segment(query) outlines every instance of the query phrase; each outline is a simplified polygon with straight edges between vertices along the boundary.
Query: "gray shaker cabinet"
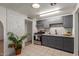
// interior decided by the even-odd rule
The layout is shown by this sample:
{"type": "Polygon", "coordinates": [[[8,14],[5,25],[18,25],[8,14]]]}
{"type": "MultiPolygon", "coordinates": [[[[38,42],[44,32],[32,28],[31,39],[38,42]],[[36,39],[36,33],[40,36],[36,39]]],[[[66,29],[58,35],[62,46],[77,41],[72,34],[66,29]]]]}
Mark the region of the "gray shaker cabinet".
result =
{"type": "MultiPolygon", "coordinates": [[[[55,41],[56,37],[49,36],[50,38],[49,37],[50,41],[48,45],[53,48],[57,47],[56,46],[56,39],[55,41]]],[[[49,40],[48,39],[48,41],[49,41],[49,40]]]]}
{"type": "Polygon", "coordinates": [[[74,50],[74,42],[73,38],[64,38],[63,41],[64,39],[63,50],[71,52],[75,51],[74,50]]]}
{"type": "Polygon", "coordinates": [[[63,23],[63,18],[61,17],[56,17],[52,18],[48,20],[49,24],[56,24],[63,23]]]}
{"type": "Polygon", "coordinates": [[[57,17],[49,19],[42,20],[38,20],[37,23],[37,28],[49,28],[50,26],[48,25],[53,24],[63,24],[63,27],[68,28],[72,28],[73,24],[73,15],[66,15],[68,16],[57,17]]]}
{"type": "Polygon", "coordinates": [[[49,27],[49,22],[46,22],[45,20],[44,24],[44,28],[49,28],[50,26],[49,27]]]}
{"type": "Polygon", "coordinates": [[[37,28],[49,28],[49,22],[46,20],[41,20],[37,21],[37,28]]]}
{"type": "Polygon", "coordinates": [[[49,21],[45,20],[43,20],[44,29],[45,28],[49,28],[49,21]]]}
{"type": "Polygon", "coordinates": [[[53,48],[59,49],[65,51],[72,52],[73,54],[74,50],[74,38],[65,37],[55,36],[51,36],[43,35],[42,38],[42,45],[53,48]]]}
{"type": "Polygon", "coordinates": [[[43,20],[38,20],[40,21],[37,21],[36,25],[38,29],[39,28],[44,28],[43,20]]]}
{"type": "Polygon", "coordinates": [[[73,24],[73,15],[66,15],[68,16],[63,16],[63,27],[68,28],[72,28],[73,24]]]}
{"type": "Polygon", "coordinates": [[[54,47],[55,49],[56,43],[55,37],[52,38],[52,36],[42,36],[42,45],[47,46],[53,48],[54,47]]]}
{"type": "Polygon", "coordinates": [[[55,41],[56,39],[56,46],[55,47],[59,49],[63,49],[63,38],[61,37],[56,37],[55,41]]]}
{"type": "Polygon", "coordinates": [[[50,40],[48,39],[51,37],[46,36],[42,36],[42,45],[51,47],[48,45],[50,40]]]}

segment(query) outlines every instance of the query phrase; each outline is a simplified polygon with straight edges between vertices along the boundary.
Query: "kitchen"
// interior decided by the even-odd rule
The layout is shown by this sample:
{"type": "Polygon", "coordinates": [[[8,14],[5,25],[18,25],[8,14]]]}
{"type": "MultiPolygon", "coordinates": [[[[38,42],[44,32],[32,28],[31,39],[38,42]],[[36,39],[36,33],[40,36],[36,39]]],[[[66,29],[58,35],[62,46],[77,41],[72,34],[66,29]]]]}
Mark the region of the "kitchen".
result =
{"type": "MultiPolygon", "coordinates": [[[[31,55],[30,56],[57,56],[71,56],[77,53],[76,52],[78,49],[78,45],[77,47],[78,43],[78,30],[75,28],[79,27],[77,26],[78,25],[77,23],[78,22],[75,18],[75,17],[77,18],[74,11],[76,8],[77,4],[75,3],[33,3],[19,4],[15,3],[13,4],[0,4],[2,6],[7,7],[5,8],[1,8],[1,13],[4,9],[8,10],[6,9],[12,9],[5,12],[9,13],[8,14],[8,15],[7,19],[9,17],[11,18],[7,20],[9,21],[8,25],[9,29],[11,26],[11,29],[7,31],[13,30],[13,32],[19,35],[19,34],[26,33],[31,33],[31,34],[27,39],[23,41],[23,48],[22,48],[23,50],[21,54],[22,56],[26,55],[25,56],[31,55]],[[23,15],[19,15],[19,13],[21,13],[27,15],[26,17],[23,15]],[[31,21],[31,23],[27,22],[29,21],[24,21],[27,20],[31,21]],[[14,24],[14,28],[12,27],[14,24]],[[15,22],[14,20],[15,18],[15,22]],[[77,24],[77,25],[75,25],[75,24],[77,24]],[[18,12],[15,12],[16,11],[18,12]],[[20,18],[21,17],[23,18],[20,18]],[[18,31],[15,31],[16,30],[18,31]]],[[[11,51],[9,52],[13,53],[12,49],[10,49],[11,51]]],[[[5,52],[7,56],[7,53],[7,52],[4,51],[4,54],[5,52]]],[[[8,47],[4,47],[7,48],[9,48],[8,47]]],[[[8,55],[12,55],[10,54],[8,54],[8,55]]],[[[6,50],[9,51],[8,49],[6,50]]],[[[4,45],[6,46],[6,44],[4,45]]]]}
{"type": "Polygon", "coordinates": [[[60,16],[52,17],[44,18],[40,20],[39,19],[36,23],[37,33],[36,32],[34,36],[35,42],[35,44],[44,46],[51,48],[52,48],[63,51],[70,53],[74,53],[74,43],[73,28],[73,15],[72,14],[68,14],[70,15],[60,16]],[[39,43],[40,41],[40,44],[39,43]]]}

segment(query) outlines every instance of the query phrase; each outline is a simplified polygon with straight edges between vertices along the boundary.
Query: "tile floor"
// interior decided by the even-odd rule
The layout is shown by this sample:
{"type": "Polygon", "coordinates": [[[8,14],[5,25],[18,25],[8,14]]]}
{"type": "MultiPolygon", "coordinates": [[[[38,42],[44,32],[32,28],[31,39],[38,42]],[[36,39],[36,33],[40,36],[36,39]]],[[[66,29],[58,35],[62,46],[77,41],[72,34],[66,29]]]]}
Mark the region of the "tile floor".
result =
{"type": "Polygon", "coordinates": [[[47,47],[39,45],[31,44],[29,45],[24,48],[23,47],[22,53],[18,56],[73,56],[73,54],[71,53],[65,52],[60,50],[54,49],[47,47]]]}

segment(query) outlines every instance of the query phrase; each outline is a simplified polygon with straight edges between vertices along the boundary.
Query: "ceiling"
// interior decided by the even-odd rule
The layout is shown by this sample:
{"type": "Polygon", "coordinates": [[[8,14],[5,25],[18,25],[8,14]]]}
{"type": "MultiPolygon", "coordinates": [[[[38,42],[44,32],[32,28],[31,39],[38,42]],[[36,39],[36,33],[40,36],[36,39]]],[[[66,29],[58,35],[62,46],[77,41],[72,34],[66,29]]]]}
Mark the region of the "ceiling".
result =
{"type": "Polygon", "coordinates": [[[64,12],[68,12],[70,9],[71,13],[73,11],[75,6],[76,6],[76,3],[58,3],[54,6],[51,6],[50,3],[38,3],[40,4],[40,8],[36,9],[32,8],[32,4],[34,3],[0,3],[0,6],[4,6],[5,7],[16,11],[26,15],[30,17],[34,17],[38,16],[39,18],[39,14],[38,13],[51,9],[49,10],[53,10],[55,8],[61,8],[61,11],[64,12]]]}

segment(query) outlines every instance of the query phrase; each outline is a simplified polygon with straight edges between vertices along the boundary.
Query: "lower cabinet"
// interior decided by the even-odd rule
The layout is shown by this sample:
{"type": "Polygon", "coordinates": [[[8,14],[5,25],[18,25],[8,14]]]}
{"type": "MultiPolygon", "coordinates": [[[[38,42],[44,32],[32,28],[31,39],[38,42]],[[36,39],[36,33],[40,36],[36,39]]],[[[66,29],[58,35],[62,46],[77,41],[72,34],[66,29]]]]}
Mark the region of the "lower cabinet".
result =
{"type": "Polygon", "coordinates": [[[63,38],[61,37],[56,37],[55,41],[56,39],[56,48],[61,49],[63,49],[63,38]]]}
{"type": "Polygon", "coordinates": [[[51,35],[48,42],[50,42],[48,44],[50,47],[55,48],[56,44],[56,39],[55,41],[56,37],[51,38],[53,37],[51,35]]]}
{"type": "Polygon", "coordinates": [[[47,46],[49,46],[50,48],[48,40],[49,41],[50,41],[48,36],[42,36],[41,40],[42,38],[42,45],[47,46]]]}
{"type": "Polygon", "coordinates": [[[63,50],[71,52],[75,51],[74,50],[74,42],[73,38],[64,38],[64,45],[63,43],[64,47],[63,45],[63,50]]]}
{"type": "Polygon", "coordinates": [[[72,52],[73,54],[74,50],[74,38],[63,37],[55,36],[47,36],[43,35],[42,38],[42,45],[49,47],[58,49],[70,52],[72,52]]]}

